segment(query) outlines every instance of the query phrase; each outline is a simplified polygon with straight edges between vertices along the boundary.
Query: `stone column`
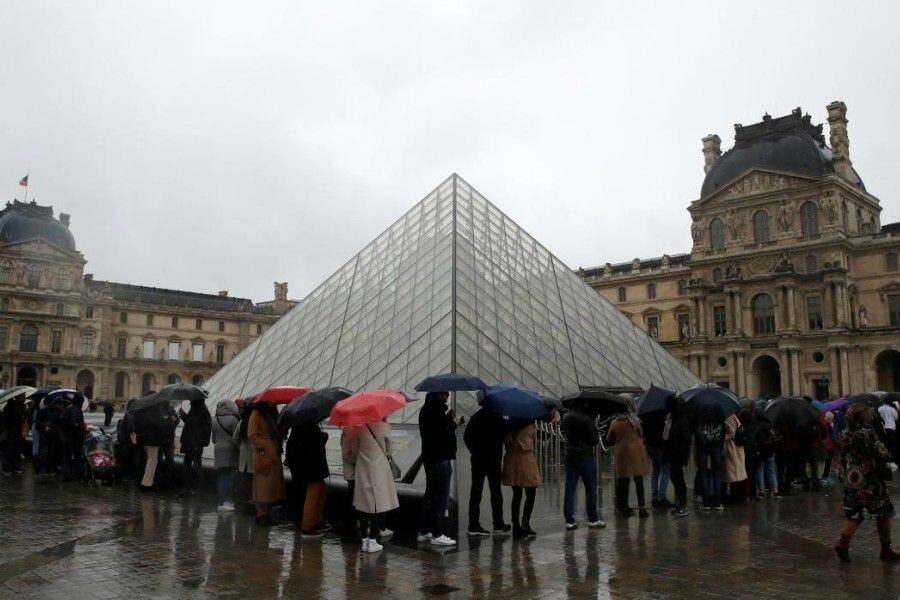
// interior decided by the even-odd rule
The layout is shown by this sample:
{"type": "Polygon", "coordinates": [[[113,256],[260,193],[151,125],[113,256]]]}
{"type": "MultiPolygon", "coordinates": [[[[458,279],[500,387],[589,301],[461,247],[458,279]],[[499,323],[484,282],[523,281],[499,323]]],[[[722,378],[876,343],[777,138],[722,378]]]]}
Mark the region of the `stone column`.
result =
{"type": "Polygon", "coordinates": [[[737,352],[737,358],[738,384],[738,395],[747,396],[746,374],[745,369],[745,353],[741,352],[737,352]]]}
{"type": "Polygon", "coordinates": [[[830,392],[836,395],[840,394],[840,361],[837,347],[830,347],[828,353],[829,357],[830,375],[830,392]]]}
{"type": "Polygon", "coordinates": [[[726,292],[725,313],[726,311],[726,334],[735,334],[735,324],[734,307],[732,292],[726,292]]]}
{"type": "Polygon", "coordinates": [[[707,329],[707,310],[706,297],[701,295],[698,302],[699,306],[699,321],[700,335],[704,337],[709,337],[709,333],[707,329]]]}
{"type": "Polygon", "coordinates": [[[792,329],[797,327],[796,318],[795,293],[795,289],[792,285],[787,288],[787,307],[788,327],[792,328],[792,329]]]}
{"type": "Polygon", "coordinates": [[[823,318],[825,327],[830,328],[836,326],[834,295],[834,291],[831,283],[826,281],[825,290],[823,294],[823,307],[824,313],[823,318]]]}
{"type": "Polygon", "coordinates": [[[707,381],[709,377],[708,370],[708,353],[703,353],[699,355],[700,367],[700,377],[703,381],[707,381]]]}
{"type": "Polygon", "coordinates": [[[842,283],[834,283],[835,305],[835,326],[842,326],[846,321],[844,306],[844,291],[842,283]]]}
{"type": "Polygon", "coordinates": [[[782,393],[786,393],[790,395],[794,395],[794,392],[791,388],[792,377],[791,376],[790,351],[786,348],[779,348],[780,362],[780,382],[782,393]]]}
{"type": "Polygon", "coordinates": [[[800,348],[793,348],[790,352],[792,379],[792,390],[795,395],[803,395],[800,369],[800,348]]]}
{"type": "Polygon", "coordinates": [[[845,395],[851,393],[849,362],[849,348],[843,345],[840,349],[840,360],[841,382],[841,392],[845,395]]]}
{"type": "Polygon", "coordinates": [[[741,298],[741,291],[734,292],[734,301],[735,305],[734,309],[736,318],[736,323],[735,328],[737,333],[742,334],[744,333],[743,316],[743,312],[741,298]]]}

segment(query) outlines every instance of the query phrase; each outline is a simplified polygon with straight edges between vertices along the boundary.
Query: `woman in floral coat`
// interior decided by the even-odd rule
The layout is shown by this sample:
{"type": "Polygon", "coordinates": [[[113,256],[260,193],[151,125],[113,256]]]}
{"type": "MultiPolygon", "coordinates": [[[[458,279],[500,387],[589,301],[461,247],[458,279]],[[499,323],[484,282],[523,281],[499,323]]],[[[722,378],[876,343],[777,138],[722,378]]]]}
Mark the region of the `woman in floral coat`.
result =
{"type": "Polygon", "coordinates": [[[844,484],[844,499],[843,506],[846,519],[834,549],[841,561],[849,562],[849,544],[853,535],[864,520],[875,518],[881,548],[880,559],[895,561],[900,559],[900,555],[892,549],[890,537],[890,522],[894,509],[884,479],[884,471],[891,462],[891,456],[878,438],[872,426],[876,412],[872,407],[862,404],[854,404],[848,410],[846,416],[847,427],[840,435],[840,467],[844,484]]]}

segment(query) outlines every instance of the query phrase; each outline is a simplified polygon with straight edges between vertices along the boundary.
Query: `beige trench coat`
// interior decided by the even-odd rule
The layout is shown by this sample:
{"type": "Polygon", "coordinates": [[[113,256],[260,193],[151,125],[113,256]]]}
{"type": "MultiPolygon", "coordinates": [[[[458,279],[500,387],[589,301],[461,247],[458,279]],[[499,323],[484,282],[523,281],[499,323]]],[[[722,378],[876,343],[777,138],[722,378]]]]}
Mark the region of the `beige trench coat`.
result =
{"type": "Polygon", "coordinates": [[[253,503],[273,503],[282,501],[286,498],[282,459],[278,451],[275,441],[270,438],[266,421],[258,411],[252,411],[248,425],[248,438],[253,446],[253,466],[254,470],[253,485],[253,503]]]}
{"type": "Polygon", "coordinates": [[[724,457],[722,467],[722,480],[726,483],[733,483],[743,481],[747,479],[745,459],[745,451],[743,447],[736,444],[734,440],[735,434],[740,427],[740,422],[736,415],[731,415],[725,422],[724,457]]]}
{"type": "Polygon", "coordinates": [[[391,457],[390,426],[387,422],[377,422],[358,428],[348,442],[348,452],[344,459],[355,464],[355,481],[353,505],[356,510],[369,514],[380,514],[399,508],[399,501],[388,457],[391,457]]]}
{"type": "Polygon", "coordinates": [[[607,440],[614,445],[614,460],[615,474],[616,478],[637,477],[643,477],[649,473],[650,467],[642,437],[642,429],[640,425],[635,426],[625,417],[618,417],[611,425],[607,435],[607,440]]]}
{"type": "Polygon", "coordinates": [[[540,472],[534,452],[535,434],[535,425],[531,423],[514,433],[508,433],[505,442],[506,451],[503,464],[502,481],[504,485],[516,487],[526,487],[533,488],[541,486],[541,479],[540,472]]]}

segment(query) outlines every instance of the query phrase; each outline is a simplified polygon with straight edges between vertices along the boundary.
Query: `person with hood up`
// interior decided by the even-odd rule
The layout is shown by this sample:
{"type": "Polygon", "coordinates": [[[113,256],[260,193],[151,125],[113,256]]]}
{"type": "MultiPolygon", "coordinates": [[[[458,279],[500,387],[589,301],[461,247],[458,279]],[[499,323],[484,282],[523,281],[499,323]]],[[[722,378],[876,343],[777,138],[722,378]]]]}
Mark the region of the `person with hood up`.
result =
{"type": "Polygon", "coordinates": [[[212,425],[212,420],[208,409],[203,399],[195,399],[190,402],[189,412],[180,409],[178,414],[180,419],[184,424],[180,438],[181,451],[184,456],[183,468],[184,474],[184,482],[188,493],[193,494],[200,483],[202,468],[202,457],[203,449],[210,444],[212,425]]]}
{"type": "Polygon", "coordinates": [[[684,469],[689,463],[692,439],[692,435],[685,402],[679,398],[670,398],[663,435],[665,458],[670,467],[670,479],[675,490],[676,506],[669,511],[673,516],[680,517],[687,515],[687,489],[684,477],[684,469]]]}
{"type": "Polygon", "coordinates": [[[235,510],[234,495],[234,476],[239,456],[238,444],[234,440],[234,432],[239,427],[238,408],[232,400],[223,400],[216,405],[215,415],[212,420],[211,436],[214,449],[214,467],[216,471],[216,483],[218,508],[218,512],[228,512],[235,510]]]}
{"type": "Polygon", "coordinates": [[[271,505],[282,501],[286,498],[282,459],[282,443],[277,425],[277,410],[273,404],[262,402],[254,405],[249,418],[247,429],[247,437],[253,448],[253,501],[256,507],[257,524],[266,527],[276,524],[270,516],[271,505]]]}
{"type": "Polygon", "coordinates": [[[471,473],[471,484],[468,509],[469,518],[468,535],[476,537],[490,535],[480,524],[480,510],[485,478],[488,482],[492,514],[492,530],[495,535],[507,535],[512,528],[503,521],[503,499],[501,486],[504,439],[508,425],[502,416],[491,410],[481,407],[471,417],[464,433],[464,442],[470,451],[471,473]]]}
{"type": "Polygon", "coordinates": [[[326,481],[330,474],[327,462],[325,446],[329,435],[314,422],[292,427],[287,442],[285,452],[285,461],[291,472],[293,485],[296,492],[296,502],[300,512],[298,522],[302,538],[319,538],[332,529],[325,522],[324,512],[327,488],[326,481]]]}
{"type": "Polygon", "coordinates": [[[428,392],[423,406],[419,414],[419,427],[422,446],[422,461],[426,477],[426,488],[422,504],[422,516],[417,541],[424,542],[439,546],[453,546],[457,541],[445,535],[445,523],[449,500],[450,486],[452,475],[452,462],[456,457],[456,437],[455,430],[462,422],[447,405],[449,392],[428,392]]]}
{"type": "Polygon", "coordinates": [[[541,483],[540,471],[534,451],[536,427],[533,420],[511,419],[505,442],[506,449],[503,466],[503,484],[512,487],[513,492],[511,509],[513,538],[532,537],[538,535],[530,526],[530,520],[535,502],[537,489],[541,483]],[[522,507],[523,494],[525,499],[524,507],[522,507]]]}
{"type": "Polygon", "coordinates": [[[14,474],[20,474],[24,472],[22,460],[22,447],[25,437],[25,433],[27,426],[27,416],[25,404],[25,395],[23,394],[8,400],[2,411],[2,424],[6,439],[3,457],[3,473],[7,475],[14,474]]]}
{"type": "Polygon", "coordinates": [[[888,450],[882,443],[873,427],[873,421],[877,418],[875,409],[864,404],[852,404],[846,412],[846,430],[842,432],[839,459],[844,481],[844,498],[843,505],[845,520],[834,549],[839,559],[845,562],[850,562],[849,545],[852,537],[864,520],[875,519],[881,548],[880,559],[887,561],[900,561],[900,553],[895,552],[891,545],[891,519],[894,515],[894,509],[885,480],[896,467],[888,450]]]}
{"type": "Polygon", "coordinates": [[[614,464],[616,480],[616,508],[619,515],[625,517],[633,516],[634,512],[628,505],[630,480],[634,481],[638,504],[639,516],[643,518],[650,517],[645,505],[644,478],[650,471],[650,467],[643,441],[641,421],[636,414],[633,400],[629,395],[623,394],[627,410],[613,420],[606,437],[609,445],[614,446],[614,464]]]}
{"type": "Polygon", "coordinates": [[[600,528],[606,525],[599,516],[597,502],[597,472],[596,449],[599,442],[599,433],[595,420],[583,406],[577,406],[565,414],[561,420],[560,429],[565,441],[565,479],[564,512],[565,526],[568,531],[578,528],[575,519],[575,498],[579,478],[585,487],[585,507],[589,528],[600,528]]]}

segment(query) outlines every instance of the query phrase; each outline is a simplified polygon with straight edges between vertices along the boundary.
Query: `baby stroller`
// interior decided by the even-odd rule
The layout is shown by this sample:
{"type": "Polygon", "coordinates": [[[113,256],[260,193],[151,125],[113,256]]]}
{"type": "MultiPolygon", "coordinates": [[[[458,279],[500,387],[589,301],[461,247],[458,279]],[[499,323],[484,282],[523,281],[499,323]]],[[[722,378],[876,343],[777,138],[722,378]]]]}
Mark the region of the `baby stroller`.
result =
{"type": "Polygon", "coordinates": [[[84,470],[84,481],[90,485],[96,485],[104,483],[113,484],[116,480],[116,463],[113,453],[113,439],[102,429],[90,427],[86,433],[83,446],[84,470]]]}

